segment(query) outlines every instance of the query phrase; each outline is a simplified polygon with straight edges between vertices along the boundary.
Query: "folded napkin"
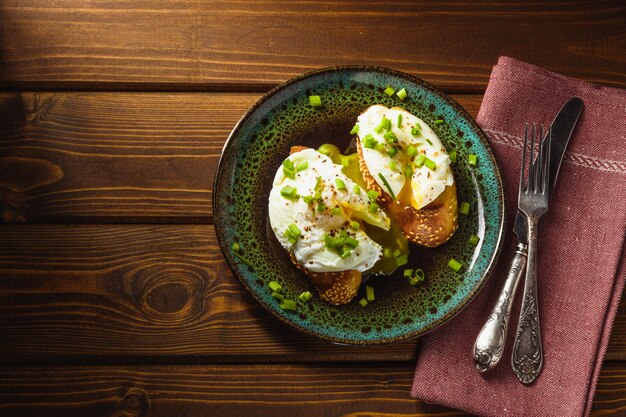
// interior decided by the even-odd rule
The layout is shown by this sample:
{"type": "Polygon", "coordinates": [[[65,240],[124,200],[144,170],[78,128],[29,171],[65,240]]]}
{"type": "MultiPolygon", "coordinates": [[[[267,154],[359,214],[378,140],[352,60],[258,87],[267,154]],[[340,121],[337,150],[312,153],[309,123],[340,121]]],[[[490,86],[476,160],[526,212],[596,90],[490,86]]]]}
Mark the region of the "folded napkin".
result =
{"type": "Polygon", "coordinates": [[[501,171],[506,197],[507,223],[503,249],[496,268],[482,291],[463,313],[439,330],[424,337],[412,389],[412,397],[460,409],[481,416],[547,416],[552,417],[587,416],[590,412],[593,396],[626,277],[626,254],[624,247],[626,224],[626,90],[601,87],[562,76],[507,57],[501,57],[493,69],[477,120],[487,135],[501,171]],[[517,193],[524,123],[541,123],[548,126],[563,104],[573,95],[583,99],[585,107],[565,155],[549,211],[542,219],[539,234],[538,263],[538,293],[544,352],[544,368],[538,379],[530,386],[523,386],[512,373],[510,362],[512,345],[519,315],[523,283],[519,287],[511,317],[506,348],[498,367],[480,375],[474,367],[471,353],[476,336],[487,319],[501,289],[512,258],[515,238],[511,230],[517,208],[517,193]]]}

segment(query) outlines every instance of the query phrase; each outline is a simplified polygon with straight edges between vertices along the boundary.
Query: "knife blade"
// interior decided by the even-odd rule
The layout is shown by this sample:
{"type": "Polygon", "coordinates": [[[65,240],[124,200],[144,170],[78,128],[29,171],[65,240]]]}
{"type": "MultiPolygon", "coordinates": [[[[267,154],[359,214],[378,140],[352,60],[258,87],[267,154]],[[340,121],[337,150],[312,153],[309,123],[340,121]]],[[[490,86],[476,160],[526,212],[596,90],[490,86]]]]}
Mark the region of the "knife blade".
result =
{"type": "MultiPolygon", "coordinates": [[[[573,130],[584,107],[583,101],[577,97],[573,97],[565,103],[555,117],[551,125],[552,137],[552,143],[550,151],[550,175],[549,196],[555,187],[562,160],[573,130]]],[[[527,221],[526,217],[519,209],[515,219],[513,231],[517,237],[519,243],[527,244],[528,240],[527,229],[527,221]]]]}
{"type": "MultiPolygon", "coordinates": [[[[519,241],[504,284],[497,301],[487,321],[479,333],[474,344],[473,357],[476,368],[479,372],[484,372],[496,366],[501,358],[505,345],[508,323],[516,290],[526,265],[528,236],[527,231],[527,220],[525,215],[518,210],[514,226],[514,231],[519,241]]],[[[550,174],[549,193],[554,188],[564,153],[578,119],[584,107],[582,100],[576,96],[565,103],[551,124],[552,138],[550,161],[550,174]]]]}

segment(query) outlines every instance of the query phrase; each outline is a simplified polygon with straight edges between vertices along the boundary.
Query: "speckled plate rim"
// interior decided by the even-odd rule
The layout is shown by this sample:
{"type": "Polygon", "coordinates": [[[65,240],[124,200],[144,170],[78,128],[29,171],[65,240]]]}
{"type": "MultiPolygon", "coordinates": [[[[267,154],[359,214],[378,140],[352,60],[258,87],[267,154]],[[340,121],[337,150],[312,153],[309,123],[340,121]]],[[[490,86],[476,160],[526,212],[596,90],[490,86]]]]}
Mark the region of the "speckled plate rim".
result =
{"type": "Polygon", "coordinates": [[[506,218],[505,214],[504,193],[503,185],[499,167],[485,133],[469,113],[459,104],[447,94],[420,78],[400,71],[378,66],[364,65],[341,65],[322,68],[301,74],[282,83],[271,89],[254,103],[241,117],[231,131],[222,149],[214,177],[212,202],[213,222],[221,251],[229,267],[247,291],[267,312],[292,328],[317,338],[329,341],[335,344],[355,346],[367,346],[394,343],[420,337],[442,326],[464,310],[475,298],[491,275],[502,249],[506,218]],[[237,267],[228,255],[228,248],[225,248],[221,238],[222,232],[222,226],[218,216],[217,197],[215,191],[221,178],[224,156],[241,127],[249,117],[271,97],[282,90],[305,79],[326,73],[343,71],[356,71],[381,73],[401,78],[420,86],[439,96],[446,102],[463,118],[467,121],[469,126],[476,135],[490,159],[498,185],[498,193],[501,197],[498,207],[498,213],[500,217],[494,250],[482,277],[462,302],[443,316],[420,329],[384,339],[351,340],[334,338],[327,335],[314,332],[285,317],[278,314],[262,298],[258,297],[248,283],[241,275],[237,267]]]}

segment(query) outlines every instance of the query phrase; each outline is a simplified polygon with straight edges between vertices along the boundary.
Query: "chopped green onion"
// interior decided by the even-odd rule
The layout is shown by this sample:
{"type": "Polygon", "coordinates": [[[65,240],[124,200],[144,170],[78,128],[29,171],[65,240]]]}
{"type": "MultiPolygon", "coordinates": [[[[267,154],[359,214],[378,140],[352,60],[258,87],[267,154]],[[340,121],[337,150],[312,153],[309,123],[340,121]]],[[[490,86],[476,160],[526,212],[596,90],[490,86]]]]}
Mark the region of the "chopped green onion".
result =
{"type": "Polygon", "coordinates": [[[315,197],[308,195],[310,196],[304,196],[303,199],[305,203],[309,204],[313,202],[314,198],[315,197]]]}
{"type": "Polygon", "coordinates": [[[252,264],[252,262],[238,252],[233,252],[236,257],[237,257],[248,266],[252,269],[254,269],[254,267],[252,264]]]}
{"type": "Polygon", "coordinates": [[[376,213],[379,208],[379,205],[376,203],[370,203],[369,208],[368,206],[368,211],[371,213],[376,213]]]}
{"type": "Polygon", "coordinates": [[[350,134],[357,134],[359,131],[359,125],[357,124],[356,123],[350,132],[350,134]]]}
{"type": "Polygon", "coordinates": [[[415,272],[413,276],[414,277],[411,277],[409,281],[410,285],[415,286],[415,285],[423,283],[425,280],[425,275],[422,269],[418,268],[415,272]]]}
{"type": "Polygon", "coordinates": [[[280,306],[283,310],[288,311],[294,312],[297,311],[297,305],[295,301],[287,299],[283,299],[280,304],[280,306]]]}
{"type": "Polygon", "coordinates": [[[413,277],[409,279],[409,284],[412,286],[414,286],[421,282],[418,277],[413,277]]]}
{"type": "Polygon", "coordinates": [[[404,100],[407,96],[407,93],[405,89],[406,88],[402,88],[401,90],[397,92],[397,95],[400,100],[404,100]]]}
{"type": "Polygon", "coordinates": [[[315,95],[313,96],[309,96],[309,101],[311,106],[314,107],[318,107],[322,106],[322,102],[320,97],[319,95],[315,95]]]}
{"type": "Polygon", "coordinates": [[[421,168],[427,158],[426,157],[424,154],[420,154],[415,161],[415,165],[417,168],[421,168]]]}
{"type": "Polygon", "coordinates": [[[437,119],[436,121],[435,119],[435,124],[438,125],[445,123],[443,122],[445,121],[441,119],[437,119]]]}
{"type": "Polygon", "coordinates": [[[397,169],[397,165],[396,161],[392,161],[394,160],[390,161],[389,165],[389,169],[395,171],[397,169]]]}
{"type": "Polygon", "coordinates": [[[312,297],[312,293],[308,291],[305,291],[299,295],[299,299],[303,302],[305,303],[309,301],[312,297]]]}
{"type": "Polygon", "coordinates": [[[449,154],[450,160],[452,164],[456,163],[457,161],[457,152],[454,150],[452,150],[449,154]]]}
{"type": "Polygon", "coordinates": [[[296,243],[298,239],[297,239],[298,237],[294,235],[292,231],[290,229],[286,229],[285,234],[285,235],[288,239],[289,243],[294,244],[296,243]]]}
{"type": "Polygon", "coordinates": [[[473,154],[469,154],[471,155],[468,155],[468,162],[470,166],[477,166],[477,155],[473,154]]]}
{"type": "Polygon", "coordinates": [[[366,307],[368,303],[368,301],[364,298],[362,298],[359,302],[359,303],[362,307],[366,307]]]}
{"type": "Polygon", "coordinates": [[[368,302],[375,301],[375,295],[374,288],[366,285],[366,297],[368,302]]]}
{"type": "Polygon", "coordinates": [[[425,139],[429,145],[433,146],[433,144],[431,140],[427,138],[425,139]]]}
{"type": "Polygon", "coordinates": [[[289,186],[286,186],[281,189],[281,196],[282,196],[289,199],[296,199],[300,196],[297,195],[297,189],[293,187],[289,186]]]}
{"type": "Polygon", "coordinates": [[[347,157],[342,156],[341,159],[341,163],[343,167],[348,167],[350,164],[350,159],[347,157]]]}
{"type": "Polygon", "coordinates": [[[413,167],[410,163],[405,166],[404,173],[406,177],[410,177],[412,176],[414,171],[413,167]]]}
{"type": "Polygon", "coordinates": [[[403,276],[407,278],[409,278],[413,276],[414,269],[405,269],[403,272],[403,276]]]}
{"type": "Polygon", "coordinates": [[[337,187],[337,189],[342,190],[346,190],[346,188],[345,184],[343,180],[339,178],[336,178],[335,181],[335,183],[337,187]]]}
{"type": "Polygon", "coordinates": [[[415,271],[415,275],[413,275],[423,281],[425,279],[425,275],[422,269],[420,268],[419,268],[415,271]]]}
{"type": "Polygon", "coordinates": [[[357,247],[359,245],[359,241],[358,240],[351,237],[347,237],[346,239],[345,237],[344,243],[347,247],[348,246],[353,249],[357,247]]]}
{"type": "Polygon", "coordinates": [[[299,236],[301,233],[300,229],[294,224],[290,224],[288,227],[294,235],[295,236],[299,236]]]}
{"type": "Polygon", "coordinates": [[[386,123],[385,121],[387,120],[384,115],[380,122],[373,130],[377,133],[381,133],[385,127],[386,123]]]}
{"type": "Polygon", "coordinates": [[[393,251],[389,248],[384,248],[383,253],[383,254],[385,258],[389,258],[393,257],[393,251]]]}
{"type": "Polygon", "coordinates": [[[368,192],[367,190],[367,195],[370,201],[371,202],[375,202],[377,199],[379,195],[379,194],[377,191],[373,190],[369,190],[368,192]]]}
{"type": "Polygon", "coordinates": [[[413,157],[417,156],[418,152],[417,148],[415,146],[411,145],[409,145],[406,150],[406,152],[409,157],[413,157]]]}
{"type": "Polygon", "coordinates": [[[376,144],[375,149],[380,152],[382,153],[383,152],[386,150],[386,145],[382,142],[380,142],[376,144]]]}
{"type": "Polygon", "coordinates": [[[470,211],[470,204],[467,202],[464,201],[460,203],[459,212],[459,213],[464,215],[468,215],[470,211]]]}
{"type": "Polygon", "coordinates": [[[280,301],[284,300],[284,296],[281,294],[277,292],[272,292],[271,296],[275,299],[279,301],[280,301]]]}
{"type": "Polygon", "coordinates": [[[317,207],[317,211],[319,212],[323,212],[325,209],[325,203],[323,202],[319,202],[317,207]]]}
{"type": "Polygon", "coordinates": [[[241,248],[239,243],[238,242],[234,242],[232,245],[232,250],[235,252],[239,252],[241,248]]]}
{"type": "Polygon", "coordinates": [[[398,138],[397,137],[392,131],[389,131],[385,133],[383,137],[384,137],[389,144],[396,143],[398,142],[398,138]]]}
{"type": "Polygon", "coordinates": [[[398,153],[398,149],[396,147],[392,147],[387,151],[388,155],[392,158],[398,153]]]}
{"type": "Polygon", "coordinates": [[[414,136],[418,136],[420,133],[420,129],[416,127],[413,127],[411,130],[411,134],[414,136]]]}
{"type": "Polygon", "coordinates": [[[435,162],[428,158],[425,158],[424,163],[429,169],[434,171],[436,169],[436,165],[435,162]]]}
{"type": "Polygon", "coordinates": [[[407,264],[408,262],[408,254],[402,254],[404,255],[396,256],[396,265],[399,267],[407,264]]]}
{"type": "Polygon", "coordinates": [[[361,190],[360,186],[359,185],[355,185],[353,189],[353,192],[356,194],[360,194],[361,190]]]}
{"type": "Polygon", "coordinates": [[[352,252],[349,249],[345,248],[347,249],[343,251],[340,256],[343,260],[344,259],[350,256],[352,252]]]}
{"type": "Polygon", "coordinates": [[[360,226],[359,222],[355,221],[351,221],[350,225],[351,229],[356,230],[357,230],[361,227],[360,226]]]}
{"type": "Polygon", "coordinates": [[[285,167],[292,170],[294,169],[294,166],[293,161],[292,161],[289,159],[285,159],[282,164],[285,167]]]}
{"type": "Polygon", "coordinates": [[[402,120],[402,114],[400,114],[402,113],[398,114],[397,121],[397,127],[400,128],[401,128],[402,120]]]}
{"type": "Polygon", "coordinates": [[[296,166],[296,170],[299,171],[301,171],[308,168],[308,161],[300,161],[296,166]]]}
{"type": "Polygon", "coordinates": [[[393,252],[393,256],[395,256],[396,257],[401,255],[403,253],[399,250],[401,249],[395,249],[393,252]]]}
{"type": "Polygon", "coordinates": [[[337,215],[341,214],[342,211],[340,207],[336,207],[332,208],[331,212],[333,215],[337,215]]]}
{"type": "Polygon", "coordinates": [[[274,292],[281,292],[282,288],[282,287],[278,282],[274,281],[270,281],[268,284],[268,287],[274,292]]]}
{"type": "Polygon", "coordinates": [[[457,272],[462,268],[462,264],[454,259],[455,258],[451,258],[448,263],[448,266],[452,269],[457,272]]]}
{"type": "Polygon", "coordinates": [[[377,146],[376,145],[378,142],[374,137],[373,135],[369,134],[367,135],[366,135],[363,142],[363,146],[367,148],[373,149],[377,146]]]}
{"type": "Polygon", "coordinates": [[[388,96],[392,96],[395,92],[395,90],[390,86],[388,86],[384,91],[384,93],[388,95],[388,96]]]}
{"type": "Polygon", "coordinates": [[[378,175],[379,177],[383,182],[389,193],[394,200],[396,199],[395,195],[387,180],[382,173],[379,172],[378,175]]]}
{"type": "Polygon", "coordinates": [[[384,128],[386,131],[390,131],[392,125],[391,120],[384,117],[383,120],[384,124],[384,128]]]}
{"type": "Polygon", "coordinates": [[[474,235],[471,235],[468,241],[469,245],[470,244],[474,246],[475,246],[479,243],[480,239],[478,236],[474,235]]]}
{"type": "Polygon", "coordinates": [[[287,168],[288,167],[283,167],[283,172],[286,177],[293,179],[295,179],[295,170],[287,168]]]}

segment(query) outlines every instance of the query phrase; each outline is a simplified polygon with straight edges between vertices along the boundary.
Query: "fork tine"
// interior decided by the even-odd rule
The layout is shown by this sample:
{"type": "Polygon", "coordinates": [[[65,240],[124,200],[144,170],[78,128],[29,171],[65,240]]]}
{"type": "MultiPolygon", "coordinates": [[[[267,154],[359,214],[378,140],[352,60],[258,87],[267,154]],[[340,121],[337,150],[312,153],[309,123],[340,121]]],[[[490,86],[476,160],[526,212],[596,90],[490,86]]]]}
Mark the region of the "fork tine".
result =
{"type": "Polygon", "coordinates": [[[536,124],[533,124],[532,129],[530,149],[529,168],[528,174],[527,189],[528,192],[534,192],[534,181],[536,166],[534,163],[535,159],[534,149],[535,145],[536,129],[536,124]]]}
{"type": "Polygon", "coordinates": [[[527,149],[528,139],[528,125],[526,123],[524,133],[524,141],[523,148],[522,161],[520,171],[519,189],[518,196],[518,202],[521,198],[521,196],[525,189],[524,184],[524,176],[526,164],[527,149]]]}
{"type": "Polygon", "coordinates": [[[544,160],[544,171],[542,189],[542,193],[549,194],[550,180],[550,165],[551,143],[552,138],[551,133],[551,126],[548,129],[548,135],[546,139],[547,144],[546,145],[546,150],[544,160]]]}
{"type": "Polygon", "coordinates": [[[545,142],[543,139],[544,134],[543,129],[543,124],[540,125],[538,140],[538,154],[536,160],[536,171],[533,173],[535,174],[533,178],[534,184],[534,193],[541,192],[543,191],[540,187],[543,183],[543,175],[545,170],[544,161],[545,142]]]}

